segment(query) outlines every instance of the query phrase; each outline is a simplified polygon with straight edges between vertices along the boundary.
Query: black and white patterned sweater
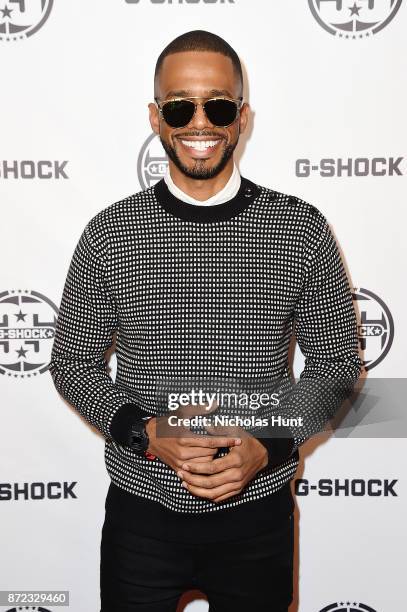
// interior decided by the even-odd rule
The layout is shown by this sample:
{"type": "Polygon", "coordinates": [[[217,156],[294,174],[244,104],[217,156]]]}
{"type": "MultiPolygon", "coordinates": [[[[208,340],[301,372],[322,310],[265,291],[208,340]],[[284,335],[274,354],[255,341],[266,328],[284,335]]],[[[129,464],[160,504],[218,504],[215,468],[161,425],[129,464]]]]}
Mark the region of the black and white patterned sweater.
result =
{"type": "Polygon", "coordinates": [[[125,492],[125,500],[135,500],[159,514],[165,509],[183,515],[214,515],[232,508],[255,519],[257,507],[267,520],[279,500],[280,512],[292,511],[293,505],[287,494],[299,462],[298,447],[309,437],[323,428],[352,389],[360,373],[356,321],[349,285],[334,237],[322,212],[302,199],[260,186],[243,177],[236,197],[222,204],[202,208],[175,198],[162,179],[154,186],[110,205],[89,220],[76,246],[65,281],[49,369],[59,393],[105,436],[105,464],[115,490],[125,492]],[[153,461],[136,455],[126,444],[130,425],[140,415],[161,415],[157,391],[163,381],[183,379],[260,381],[262,388],[270,390],[269,381],[290,381],[287,353],[293,330],[305,359],[305,365],[297,385],[283,395],[279,408],[260,408],[255,416],[275,414],[293,417],[304,416],[302,428],[290,428],[275,438],[257,428],[248,429],[266,445],[270,461],[238,495],[218,503],[193,495],[183,487],[176,473],[158,458],[153,461]],[[116,331],[117,374],[114,382],[108,373],[105,354],[116,331]]]}

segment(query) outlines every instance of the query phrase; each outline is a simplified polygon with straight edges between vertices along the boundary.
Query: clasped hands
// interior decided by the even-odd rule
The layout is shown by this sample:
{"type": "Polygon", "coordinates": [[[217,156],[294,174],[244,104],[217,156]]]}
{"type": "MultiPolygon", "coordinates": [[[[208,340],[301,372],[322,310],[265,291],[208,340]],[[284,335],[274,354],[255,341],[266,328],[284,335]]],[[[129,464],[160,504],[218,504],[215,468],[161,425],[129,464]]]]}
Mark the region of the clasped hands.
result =
{"type": "MultiPolygon", "coordinates": [[[[210,435],[195,434],[188,428],[182,425],[176,425],[176,436],[173,431],[174,427],[169,426],[167,416],[150,418],[146,426],[150,441],[148,450],[174,469],[182,480],[182,484],[191,494],[216,502],[220,502],[241,492],[247,484],[268,462],[268,452],[264,445],[240,427],[232,427],[206,426],[205,428],[210,435]],[[214,457],[220,447],[228,447],[229,451],[226,455],[215,459],[214,457]],[[173,435],[169,436],[163,435],[167,431],[173,435]]],[[[202,404],[196,406],[190,405],[178,408],[174,413],[184,419],[197,415],[209,415],[217,408],[216,404],[209,409],[208,405],[202,404]]]]}

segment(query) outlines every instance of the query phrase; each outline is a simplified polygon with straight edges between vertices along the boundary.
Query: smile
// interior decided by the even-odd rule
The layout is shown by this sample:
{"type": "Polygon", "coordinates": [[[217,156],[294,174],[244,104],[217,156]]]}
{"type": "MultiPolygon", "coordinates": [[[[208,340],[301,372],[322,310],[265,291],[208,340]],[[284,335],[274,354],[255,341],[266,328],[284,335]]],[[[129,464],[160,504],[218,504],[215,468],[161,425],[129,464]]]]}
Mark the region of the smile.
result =
{"type": "Polygon", "coordinates": [[[204,151],[208,149],[208,148],[212,148],[216,146],[220,141],[219,139],[217,140],[200,141],[188,140],[182,140],[181,138],[181,141],[184,146],[192,148],[199,151],[204,151]]]}
{"type": "Polygon", "coordinates": [[[190,139],[179,137],[177,137],[178,141],[185,152],[190,157],[197,159],[204,159],[211,158],[216,155],[217,151],[219,150],[219,146],[223,139],[224,138],[206,139],[208,140],[196,139],[190,139]]]}

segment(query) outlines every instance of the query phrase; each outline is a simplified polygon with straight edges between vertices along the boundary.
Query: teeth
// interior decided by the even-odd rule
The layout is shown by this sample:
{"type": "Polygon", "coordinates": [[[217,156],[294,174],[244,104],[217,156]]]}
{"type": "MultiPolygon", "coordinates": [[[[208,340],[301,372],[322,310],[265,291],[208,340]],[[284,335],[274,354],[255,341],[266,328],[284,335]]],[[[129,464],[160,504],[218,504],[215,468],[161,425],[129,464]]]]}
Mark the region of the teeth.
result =
{"type": "Polygon", "coordinates": [[[185,146],[196,149],[196,150],[203,151],[208,148],[210,147],[214,147],[219,141],[220,140],[206,141],[195,141],[181,140],[181,141],[185,146]]]}

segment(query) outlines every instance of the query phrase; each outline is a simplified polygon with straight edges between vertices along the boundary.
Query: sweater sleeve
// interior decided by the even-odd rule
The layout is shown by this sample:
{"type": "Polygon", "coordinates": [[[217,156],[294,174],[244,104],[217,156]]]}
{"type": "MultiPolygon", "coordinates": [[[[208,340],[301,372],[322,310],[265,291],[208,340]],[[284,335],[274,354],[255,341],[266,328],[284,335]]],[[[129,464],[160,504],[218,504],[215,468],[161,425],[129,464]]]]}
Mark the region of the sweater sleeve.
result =
{"type": "Polygon", "coordinates": [[[88,223],[78,241],[69,267],[63,291],[56,327],[49,368],[56,389],[88,422],[94,426],[107,438],[112,438],[120,444],[126,445],[130,424],[146,414],[127,394],[114,383],[108,372],[105,353],[112,344],[114,333],[118,325],[117,309],[114,296],[110,290],[106,281],[106,265],[102,254],[97,252],[91,240],[88,223]]]}
{"type": "Polygon", "coordinates": [[[341,257],[334,237],[324,216],[317,210],[318,219],[322,220],[320,236],[314,249],[306,255],[302,290],[294,306],[295,337],[305,358],[305,365],[296,384],[290,383],[280,394],[280,402],[276,408],[268,409],[266,414],[258,415],[269,417],[269,426],[258,439],[265,445],[269,453],[269,467],[276,465],[287,459],[307,440],[313,435],[324,430],[327,423],[334,415],[351,392],[360,374],[362,365],[358,352],[357,324],[351,292],[341,257]],[[270,416],[298,419],[302,417],[302,424],[286,426],[270,426],[270,416]]]}

